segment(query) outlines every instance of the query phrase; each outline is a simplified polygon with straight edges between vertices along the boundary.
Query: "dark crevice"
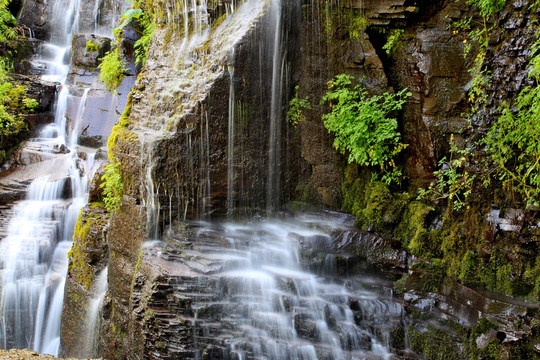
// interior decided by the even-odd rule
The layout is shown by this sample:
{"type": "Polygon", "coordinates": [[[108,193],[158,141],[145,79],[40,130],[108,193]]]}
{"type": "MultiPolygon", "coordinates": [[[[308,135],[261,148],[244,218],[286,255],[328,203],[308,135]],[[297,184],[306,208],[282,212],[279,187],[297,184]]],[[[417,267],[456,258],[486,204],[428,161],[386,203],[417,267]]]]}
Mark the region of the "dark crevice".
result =
{"type": "Polygon", "coordinates": [[[19,0],[12,0],[12,1],[8,3],[8,9],[13,16],[17,18],[19,14],[22,9],[23,3],[23,1],[19,0]]]}

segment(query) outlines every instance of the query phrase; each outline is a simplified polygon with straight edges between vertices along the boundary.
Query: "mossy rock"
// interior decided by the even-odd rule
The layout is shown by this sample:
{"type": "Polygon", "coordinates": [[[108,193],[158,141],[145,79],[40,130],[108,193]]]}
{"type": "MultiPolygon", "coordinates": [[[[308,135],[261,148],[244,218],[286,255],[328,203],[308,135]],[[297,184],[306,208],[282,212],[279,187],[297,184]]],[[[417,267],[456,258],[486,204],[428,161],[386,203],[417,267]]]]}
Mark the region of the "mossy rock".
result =
{"type": "Polygon", "coordinates": [[[410,248],[412,244],[415,248],[419,249],[426,241],[429,237],[429,232],[427,222],[429,216],[434,212],[434,208],[418,201],[413,201],[407,205],[402,218],[395,230],[395,237],[402,242],[403,245],[410,248]]]}

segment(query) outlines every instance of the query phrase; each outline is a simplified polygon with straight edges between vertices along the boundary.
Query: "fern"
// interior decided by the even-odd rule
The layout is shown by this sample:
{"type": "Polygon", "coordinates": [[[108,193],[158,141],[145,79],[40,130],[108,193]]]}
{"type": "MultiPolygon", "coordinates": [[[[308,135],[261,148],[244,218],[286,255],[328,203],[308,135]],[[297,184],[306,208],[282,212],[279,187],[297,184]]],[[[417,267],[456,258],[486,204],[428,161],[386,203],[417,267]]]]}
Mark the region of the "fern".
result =
{"type": "Polygon", "coordinates": [[[388,184],[392,182],[399,182],[402,173],[397,169],[394,159],[407,145],[401,142],[401,135],[398,130],[398,120],[390,115],[396,111],[401,110],[406,101],[405,99],[413,94],[404,89],[396,94],[385,93],[381,95],[369,96],[368,91],[360,85],[352,86],[353,77],[342,73],[328,83],[329,90],[322,99],[321,104],[326,103],[330,104],[332,110],[329,114],[323,115],[324,124],[327,129],[335,135],[334,147],[342,153],[348,153],[348,163],[356,162],[363,166],[379,167],[382,173],[381,180],[388,184]]]}
{"type": "Polygon", "coordinates": [[[126,68],[126,64],[121,58],[119,47],[116,48],[107,53],[103,59],[101,64],[99,66],[100,71],[101,69],[100,79],[106,84],[109,91],[116,91],[121,83],[125,75],[126,68]]]}
{"type": "Polygon", "coordinates": [[[117,212],[121,205],[122,199],[124,192],[124,187],[122,181],[122,177],[119,170],[120,166],[120,162],[114,162],[108,164],[105,168],[106,172],[102,175],[101,179],[105,181],[99,186],[103,189],[104,199],[103,199],[108,212],[112,213],[117,212]]]}

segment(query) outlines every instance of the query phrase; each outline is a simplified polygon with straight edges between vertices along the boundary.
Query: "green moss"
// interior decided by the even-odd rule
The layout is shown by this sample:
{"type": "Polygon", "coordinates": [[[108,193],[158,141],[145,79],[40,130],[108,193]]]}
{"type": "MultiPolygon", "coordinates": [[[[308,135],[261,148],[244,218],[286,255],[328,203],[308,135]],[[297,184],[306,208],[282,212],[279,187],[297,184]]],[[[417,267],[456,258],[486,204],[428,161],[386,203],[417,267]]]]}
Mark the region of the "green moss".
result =
{"type": "Polygon", "coordinates": [[[471,330],[471,333],[469,339],[469,356],[470,360],[477,359],[496,360],[501,358],[501,349],[499,340],[495,338],[490,341],[487,346],[482,349],[478,349],[476,343],[476,339],[482,335],[488,333],[490,330],[497,329],[497,326],[485,318],[480,318],[476,324],[471,330]]]}
{"type": "Polygon", "coordinates": [[[73,238],[73,244],[72,248],[68,253],[68,257],[71,261],[69,267],[69,271],[79,284],[80,284],[87,290],[91,289],[94,279],[94,271],[88,266],[84,252],[87,246],[87,239],[92,227],[95,223],[96,219],[83,217],[83,210],[81,210],[75,228],[73,238]]]}
{"type": "Polygon", "coordinates": [[[456,339],[448,334],[432,327],[428,326],[427,331],[421,332],[416,329],[412,326],[409,326],[409,337],[411,349],[416,352],[424,355],[427,359],[436,360],[454,360],[463,359],[463,351],[457,346],[451,346],[456,343],[456,339]]]}
{"type": "Polygon", "coordinates": [[[98,52],[99,50],[99,44],[98,44],[94,42],[93,43],[93,39],[91,39],[87,42],[86,47],[86,51],[89,52],[98,52]]]}
{"type": "Polygon", "coordinates": [[[466,281],[475,277],[476,275],[476,270],[478,266],[478,258],[477,254],[473,253],[471,250],[465,253],[461,262],[460,269],[459,279],[463,281],[466,285],[466,281]]]}
{"type": "Polygon", "coordinates": [[[396,228],[395,233],[396,238],[402,241],[405,246],[413,247],[416,251],[420,251],[415,255],[420,255],[423,242],[428,238],[429,234],[427,227],[427,217],[434,212],[434,208],[418,201],[413,201],[407,205],[401,221],[396,228]]]}
{"type": "Polygon", "coordinates": [[[383,215],[387,205],[393,201],[392,195],[388,188],[384,183],[376,181],[371,183],[370,184],[367,196],[365,208],[361,212],[361,218],[365,224],[374,225],[376,228],[383,224],[383,215]]]}

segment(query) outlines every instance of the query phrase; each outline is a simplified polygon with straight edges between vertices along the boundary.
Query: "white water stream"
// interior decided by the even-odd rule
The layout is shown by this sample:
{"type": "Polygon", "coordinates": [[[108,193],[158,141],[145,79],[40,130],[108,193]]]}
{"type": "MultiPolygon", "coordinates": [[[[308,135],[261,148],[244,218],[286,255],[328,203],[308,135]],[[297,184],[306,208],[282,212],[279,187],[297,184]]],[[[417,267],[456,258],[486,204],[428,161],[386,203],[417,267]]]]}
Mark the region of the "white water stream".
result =
{"type": "Polygon", "coordinates": [[[29,187],[25,200],[15,204],[7,230],[7,235],[0,243],[1,293],[0,320],[0,345],[4,348],[30,348],[42,353],[58,355],[60,341],[60,323],[64,294],[64,287],[68,264],[67,253],[71,247],[74,228],[80,210],[87,203],[88,185],[94,163],[94,154],[87,154],[86,160],[78,158],[77,141],[79,125],[84,112],[89,89],[84,89],[75,118],[68,124],[65,113],[70,95],[65,81],[70,67],[66,62],[66,53],[70,51],[72,35],[78,30],[80,0],[62,0],[55,2],[53,12],[51,41],[42,46],[41,57],[37,60],[44,71],[41,79],[59,82],[61,87],[57,95],[55,110],[55,122],[44,127],[37,138],[30,140],[41,145],[41,152],[57,152],[47,175],[36,178],[29,187]]]}

